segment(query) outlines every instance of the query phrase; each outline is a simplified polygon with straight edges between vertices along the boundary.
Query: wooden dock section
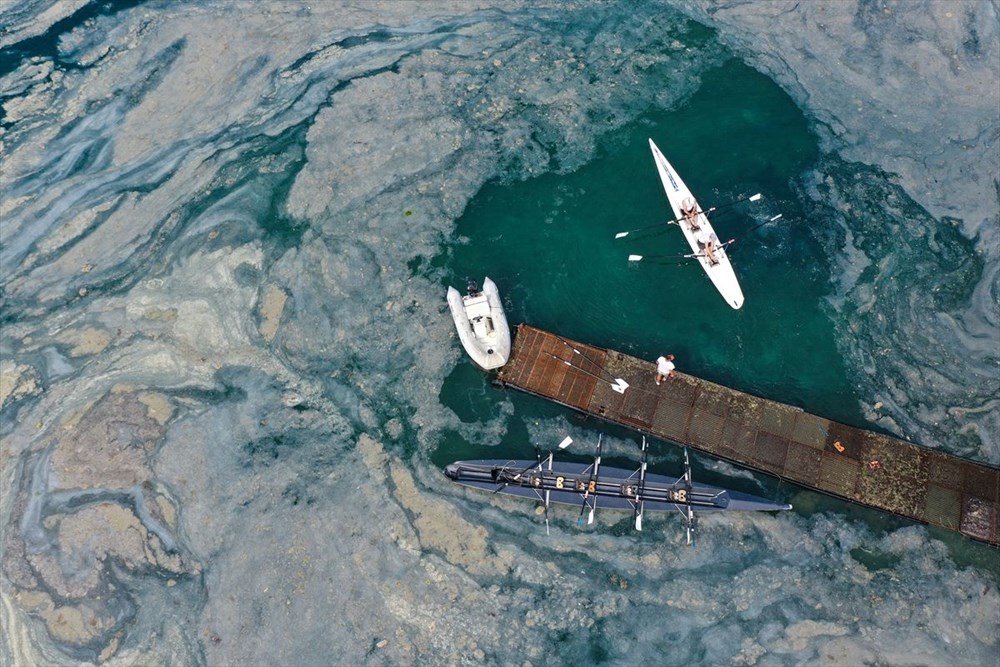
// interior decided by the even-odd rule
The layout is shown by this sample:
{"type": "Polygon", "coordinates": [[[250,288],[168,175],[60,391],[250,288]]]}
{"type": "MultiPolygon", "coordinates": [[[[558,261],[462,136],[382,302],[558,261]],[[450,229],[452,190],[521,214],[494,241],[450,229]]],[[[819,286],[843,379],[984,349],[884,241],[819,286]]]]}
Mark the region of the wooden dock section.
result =
{"type": "Polygon", "coordinates": [[[654,384],[655,364],[619,352],[586,345],[522,324],[517,327],[510,360],[499,372],[497,382],[655,437],[695,448],[709,454],[840,498],[954,531],[995,546],[1000,546],[1000,468],[949,455],[895,438],[827,420],[794,407],[760,398],[681,373],[658,386],[654,384]],[[622,394],[612,391],[610,383],[621,377],[632,386],[622,394]]]}

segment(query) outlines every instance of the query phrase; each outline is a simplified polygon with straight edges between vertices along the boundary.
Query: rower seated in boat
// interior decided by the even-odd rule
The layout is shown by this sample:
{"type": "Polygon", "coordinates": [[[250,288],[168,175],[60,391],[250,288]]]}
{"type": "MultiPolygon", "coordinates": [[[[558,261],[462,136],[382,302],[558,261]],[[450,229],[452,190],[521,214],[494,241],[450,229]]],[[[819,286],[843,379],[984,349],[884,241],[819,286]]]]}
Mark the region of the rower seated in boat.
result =
{"type": "Polygon", "coordinates": [[[709,260],[712,265],[717,265],[719,261],[715,254],[716,246],[715,241],[710,233],[702,229],[696,237],[699,244],[705,257],[709,260]]]}
{"type": "Polygon", "coordinates": [[[688,197],[681,201],[681,210],[684,218],[688,223],[693,231],[700,230],[697,219],[698,217],[697,204],[692,197],[688,197]]]}

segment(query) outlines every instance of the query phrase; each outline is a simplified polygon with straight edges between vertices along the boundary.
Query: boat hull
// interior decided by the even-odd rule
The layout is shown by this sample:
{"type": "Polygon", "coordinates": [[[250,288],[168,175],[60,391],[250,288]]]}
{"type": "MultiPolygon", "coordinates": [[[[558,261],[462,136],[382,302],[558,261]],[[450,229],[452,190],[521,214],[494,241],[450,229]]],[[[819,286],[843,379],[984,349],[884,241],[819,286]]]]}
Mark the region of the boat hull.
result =
{"type": "Polygon", "coordinates": [[[486,276],[481,292],[477,295],[467,295],[463,297],[455,288],[449,287],[447,297],[449,306],[459,338],[466,352],[480,368],[487,371],[502,367],[510,357],[511,340],[509,328],[496,284],[486,276]]]}
{"type": "MultiPolygon", "coordinates": [[[[550,470],[534,461],[522,460],[488,460],[456,461],[445,468],[445,474],[454,481],[464,486],[537,500],[541,500],[543,491],[549,491],[550,502],[580,506],[584,495],[576,490],[578,481],[586,490],[592,481],[590,464],[559,462],[550,470]],[[509,481],[520,472],[519,482],[509,481]],[[532,476],[540,479],[535,486],[532,476]],[[557,483],[566,490],[555,489],[557,483]]],[[[645,510],[656,511],[678,510],[689,507],[698,511],[782,511],[791,509],[791,505],[744,493],[698,483],[688,486],[684,479],[648,473],[642,486],[641,496],[645,510]],[[682,489],[687,492],[681,496],[676,493],[682,489]]],[[[598,505],[606,509],[632,510],[640,494],[637,471],[601,466],[593,491],[586,492],[589,498],[599,497],[598,505]],[[627,497],[622,490],[627,485],[631,485],[633,495],[627,497]]]]}
{"type": "Polygon", "coordinates": [[[699,255],[697,259],[712,282],[728,304],[735,309],[740,309],[744,301],[743,294],[727,253],[706,216],[688,188],[651,139],[649,143],[660,178],[675,217],[686,238],[693,253],[699,255]],[[704,256],[695,231],[684,215],[681,203],[688,199],[694,201],[699,212],[696,218],[697,225],[712,238],[716,246],[715,255],[718,263],[714,264],[704,256]]]}

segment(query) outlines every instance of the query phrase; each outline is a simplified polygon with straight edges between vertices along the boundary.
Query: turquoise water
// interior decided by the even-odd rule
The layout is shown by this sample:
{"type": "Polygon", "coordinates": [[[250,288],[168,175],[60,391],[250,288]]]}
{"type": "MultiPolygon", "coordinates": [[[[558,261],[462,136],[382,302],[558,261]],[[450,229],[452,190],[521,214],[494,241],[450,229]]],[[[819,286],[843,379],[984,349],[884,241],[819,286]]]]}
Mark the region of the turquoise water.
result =
{"type": "MultiPolygon", "coordinates": [[[[789,184],[815,165],[818,144],[799,108],[772,81],[733,59],[704,75],[702,88],[675,111],[648,114],[601,140],[596,158],[578,170],[516,182],[488,184],[469,204],[456,229],[469,243],[453,246],[447,261],[452,284],[463,285],[465,277],[490,276],[500,288],[511,324],[525,322],[589,344],[622,350],[645,359],[673,352],[681,370],[761,396],[788,403],[840,421],[863,424],[851,378],[838,353],[830,319],[824,308],[830,267],[808,226],[824,222],[806,217],[789,184]],[[745,202],[711,215],[720,239],[738,238],[730,254],[747,300],[742,309],[734,311],[723,301],[698,264],[669,261],[626,262],[628,254],[682,254],[690,251],[676,226],[614,240],[616,232],[644,227],[672,217],[646,141],[653,137],[706,208],[761,192],[763,201],[745,202]],[[783,218],[753,231],[746,231],[780,212],[783,218]]],[[[497,392],[481,389],[487,381],[464,359],[442,388],[441,401],[469,419],[489,414],[497,392]]],[[[522,430],[511,430],[504,445],[523,449],[522,430]]],[[[497,443],[472,446],[462,454],[470,457],[497,443]]],[[[449,453],[463,453],[448,443],[449,453]]]]}

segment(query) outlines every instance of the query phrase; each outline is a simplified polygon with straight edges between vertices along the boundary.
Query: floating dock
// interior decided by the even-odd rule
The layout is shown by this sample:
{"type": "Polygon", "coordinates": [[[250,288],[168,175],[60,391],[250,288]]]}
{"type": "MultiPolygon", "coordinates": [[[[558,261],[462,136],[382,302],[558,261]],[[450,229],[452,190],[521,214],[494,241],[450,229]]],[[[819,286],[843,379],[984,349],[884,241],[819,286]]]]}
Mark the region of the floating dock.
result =
{"type": "Polygon", "coordinates": [[[750,395],[681,372],[657,386],[654,382],[655,364],[616,351],[585,345],[524,324],[517,327],[510,359],[497,375],[497,382],[660,439],[672,441],[761,472],[856,503],[957,532],[1000,548],[1000,469],[916,445],[903,440],[830,421],[788,405],[750,395]],[[623,394],[611,389],[615,378],[622,378],[631,385],[623,394]]]}

